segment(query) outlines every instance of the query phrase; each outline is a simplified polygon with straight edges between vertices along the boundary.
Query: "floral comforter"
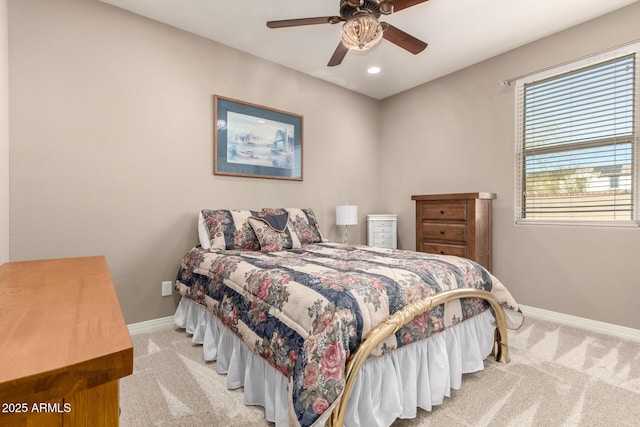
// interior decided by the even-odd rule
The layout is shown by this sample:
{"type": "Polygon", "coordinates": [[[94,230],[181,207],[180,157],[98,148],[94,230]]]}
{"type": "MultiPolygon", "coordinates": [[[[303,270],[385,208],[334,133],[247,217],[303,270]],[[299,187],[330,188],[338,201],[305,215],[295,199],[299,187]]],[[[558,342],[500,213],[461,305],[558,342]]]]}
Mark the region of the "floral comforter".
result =
{"type": "MultiPolygon", "coordinates": [[[[210,251],[195,247],[184,256],[176,283],[181,294],[207,307],[255,353],[260,355],[289,379],[290,409],[300,426],[310,426],[340,398],[344,385],[344,370],[347,360],[369,331],[388,316],[410,303],[444,290],[458,288],[478,288],[492,292],[506,309],[518,311],[517,305],[505,287],[483,267],[467,259],[416,252],[328,243],[306,245],[299,249],[274,252],[248,251],[210,251]]],[[[487,309],[489,304],[480,299],[463,299],[438,306],[411,322],[381,344],[372,355],[380,356],[399,347],[431,335],[487,309]]]]}

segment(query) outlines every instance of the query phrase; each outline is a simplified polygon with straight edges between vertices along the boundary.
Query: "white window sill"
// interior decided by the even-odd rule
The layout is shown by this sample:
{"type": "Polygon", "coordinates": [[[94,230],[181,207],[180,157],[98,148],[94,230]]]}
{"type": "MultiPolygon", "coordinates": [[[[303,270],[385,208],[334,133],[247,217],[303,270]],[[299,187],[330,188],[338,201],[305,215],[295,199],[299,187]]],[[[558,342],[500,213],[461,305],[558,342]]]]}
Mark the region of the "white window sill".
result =
{"type": "Polygon", "coordinates": [[[544,220],[525,220],[521,219],[515,221],[516,225],[526,225],[549,226],[568,226],[591,227],[603,227],[626,228],[640,228],[640,221],[580,221],[544,220]]]}

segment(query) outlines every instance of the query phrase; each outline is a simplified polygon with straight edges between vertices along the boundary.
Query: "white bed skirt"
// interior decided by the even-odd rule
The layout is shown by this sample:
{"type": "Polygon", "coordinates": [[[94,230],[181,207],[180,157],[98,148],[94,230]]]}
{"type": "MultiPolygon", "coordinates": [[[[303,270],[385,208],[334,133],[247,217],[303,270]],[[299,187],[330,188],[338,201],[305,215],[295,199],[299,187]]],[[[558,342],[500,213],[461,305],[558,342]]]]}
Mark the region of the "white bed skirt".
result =
{"type": "MultiPolygon", "coordinates": [[[[417,407],[429,410],[435,405],[441,404],[445,396],[450,396],[450,390],[460,388],[463,373],[475,372],[484,369],[484,360],[491,352],[494,336],[495,320],[489,309],[481,314],[465,321],[425,340],[402,347],[383,357],[369,359],[362,367],[350,397],[345,420],[345,426],[388,426],[397,418],[416,418],[417,407]]],[[[264,406],[265,418],[280,427],[288,427],[288,381],[283,375],[261,358],[250,351],[239,338],[221,324],[219,320],[202,306],[187,298],[182,298],[175,314],[175,324],[192,336],[192,343],[203,345],[204,360],[216,362],[217,373],[227,374],[227,388],[232,389],[244,387],[244,404],[264,406]]]]}

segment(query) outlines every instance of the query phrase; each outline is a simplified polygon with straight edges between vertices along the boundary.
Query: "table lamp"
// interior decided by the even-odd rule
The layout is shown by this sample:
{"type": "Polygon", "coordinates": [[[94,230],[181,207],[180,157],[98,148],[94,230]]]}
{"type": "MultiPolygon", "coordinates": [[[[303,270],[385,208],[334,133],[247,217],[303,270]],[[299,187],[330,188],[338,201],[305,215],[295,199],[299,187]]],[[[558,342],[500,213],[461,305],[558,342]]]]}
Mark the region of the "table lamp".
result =
{"type": "Polygon", "coordinates": [[[344,226],[344,232],[343,243],[348,244],[348,225],[357,225],[358,219],[357,206],[353,205],[343,205],[336,207],[336,225],[340,226],[340,225],[344,226]]]}

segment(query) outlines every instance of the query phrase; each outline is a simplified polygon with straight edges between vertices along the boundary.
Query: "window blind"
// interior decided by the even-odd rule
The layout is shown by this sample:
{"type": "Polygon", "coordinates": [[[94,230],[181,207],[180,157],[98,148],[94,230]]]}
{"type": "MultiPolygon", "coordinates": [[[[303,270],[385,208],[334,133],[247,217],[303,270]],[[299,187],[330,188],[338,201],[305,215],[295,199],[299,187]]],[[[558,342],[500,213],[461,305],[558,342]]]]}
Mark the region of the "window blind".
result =
{"type": "Polygon", "coordinates": [[[517,196],[516,205],[516,221],[573,222],[626,222],[638,220],[637,203],[638,162],[637,157],[637,75],[636,54],[627,55],[530,82],[518,83],[516,87],[517,108],[516,169],[517,196]]]}

